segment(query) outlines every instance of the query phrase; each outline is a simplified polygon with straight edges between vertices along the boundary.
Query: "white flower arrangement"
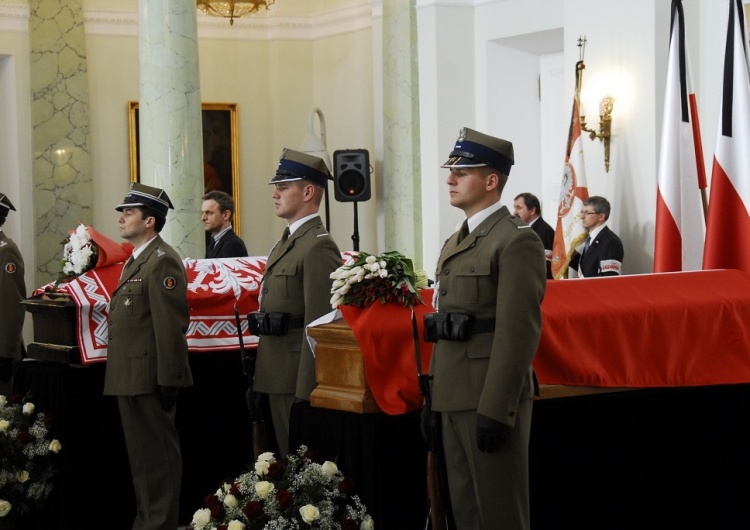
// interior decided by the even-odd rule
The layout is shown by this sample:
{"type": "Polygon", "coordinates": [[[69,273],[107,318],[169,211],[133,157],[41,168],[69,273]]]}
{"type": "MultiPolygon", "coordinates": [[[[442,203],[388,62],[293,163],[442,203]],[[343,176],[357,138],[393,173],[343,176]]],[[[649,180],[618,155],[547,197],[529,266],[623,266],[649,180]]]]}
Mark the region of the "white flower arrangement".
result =
{"type": "Polygon", "coordinates": [[[91,269],[96,265],[98,258],[98,246],[93,240],[86,226],[81,223],[76,228],[64,241],[62,264],[62,270],[58,277],[55,286],[63,282],[78,276],[91,269]]]}
{"type": "Polygon", "coordinates": [[[204,499],[205,507],[195,512],[191,525],[195,530],[374,530],[374,523],[358,496],[350,494],[354,486],[352,479],[344,476],[335,463],[327,461],[321,464],[313,461],[315,453],[302,445],[295,454],[279,460],[270,452],[260,454],[253,471],[241,475],[231,483],[225,483],[213,494],[204,499]]]}
{"type": "Polygon", "coordinates": [[[9,519],[17,519],[35,507],[40,507],[52,490],[53,458],[63,448],[57,439],[48,440],[48,429],[51,422],[51,417],[42,413],[35,413],[35,405],[30,402],[23,403],[17,394],[9,399],[0,394],[0,520],[9,519]]]}
{"type": "Polygon", "coordinates": [[[331,291],[332,297],[330,303],[334,309],[341,305],[350,305],[362,308],[368,307],[378,300],[383,304],[394,303],[412,308],[415,303],[423,303],[418,290],[427,286],[427,277],[424,271],[415,271],[411,260],[395,250],[378,256],[362,252],[353,257],[329,276],[333,281],[331,291]]]}

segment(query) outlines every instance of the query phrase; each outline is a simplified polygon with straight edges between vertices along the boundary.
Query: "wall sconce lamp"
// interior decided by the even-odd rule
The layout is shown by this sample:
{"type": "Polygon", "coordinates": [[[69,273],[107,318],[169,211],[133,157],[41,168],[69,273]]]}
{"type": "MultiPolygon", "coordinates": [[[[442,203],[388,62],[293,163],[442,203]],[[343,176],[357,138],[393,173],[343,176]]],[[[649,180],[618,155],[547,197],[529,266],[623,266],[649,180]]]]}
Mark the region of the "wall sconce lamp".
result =
{"type": "Polygon", "coordinates": [[[599,115],[599,132],[587,127],[585,115],[580,115],[581,129],[587,132],[592,140],[598,139],[604,143],[604,161],[606,173],[609,171],[610,163],[610,146],[611,136],[612,112],[615,99],[610,96],[606,95],[601,101],[599,106],[600,110],[599,115]]]}

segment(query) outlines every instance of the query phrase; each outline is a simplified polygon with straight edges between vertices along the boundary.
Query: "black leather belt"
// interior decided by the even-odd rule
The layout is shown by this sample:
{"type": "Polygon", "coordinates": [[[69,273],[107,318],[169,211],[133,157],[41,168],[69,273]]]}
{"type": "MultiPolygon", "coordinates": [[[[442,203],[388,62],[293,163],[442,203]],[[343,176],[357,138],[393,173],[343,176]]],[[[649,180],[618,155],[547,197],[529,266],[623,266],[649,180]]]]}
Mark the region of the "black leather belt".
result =
{"type": "Polygon", "coordinates": [[[475,319],[471,326],[471,333],[473,334],[493,332],[495,331],[496,319],[475,319]]]}

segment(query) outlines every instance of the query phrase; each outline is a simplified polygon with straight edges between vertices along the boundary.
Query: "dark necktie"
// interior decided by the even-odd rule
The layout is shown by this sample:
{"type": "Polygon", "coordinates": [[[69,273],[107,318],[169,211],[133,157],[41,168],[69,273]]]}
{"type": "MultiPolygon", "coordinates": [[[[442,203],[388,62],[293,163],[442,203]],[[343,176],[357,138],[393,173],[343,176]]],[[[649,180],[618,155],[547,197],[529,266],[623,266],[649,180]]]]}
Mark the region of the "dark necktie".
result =
{"type": "Polygon", "coordinates": [[[585,256],[589,248],[591,239],[590,236],[587,236],[584,247],[583,252],[581,257],[585,256]]]}
{"type": "Polygon", "coordinates": [[[460,243],[463,239],[469,235],[468,219],[466,219],[461,226],[458,237],[458,243],[460,243]]]}
{"type": "Polygon", "coordinates": [[[290,230],[289,227],[286,227],[282,235],[281,242],[282,244],[286,242],[290,234],[290,230]]]}
{"type": "Polygon", "coordinates": [[[122,270],[121,274],[121,278],[125,276],[127,271],[134,261],[134,258],[132,254],[126,262],[122,270]]]}

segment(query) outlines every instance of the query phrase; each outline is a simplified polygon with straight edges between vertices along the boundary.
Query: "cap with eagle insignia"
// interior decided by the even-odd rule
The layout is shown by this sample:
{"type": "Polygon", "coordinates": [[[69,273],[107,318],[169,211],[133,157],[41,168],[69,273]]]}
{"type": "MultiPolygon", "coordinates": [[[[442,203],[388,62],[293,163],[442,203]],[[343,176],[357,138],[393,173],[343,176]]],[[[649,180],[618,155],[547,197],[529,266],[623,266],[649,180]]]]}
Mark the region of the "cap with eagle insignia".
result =
{"type": "Polygon", "coordinates": [[[461,131],[448,161],[440,167],[449,168],[460,167],[469,168],[489,166],[509,176],[511,167],[514,163],[514,154],[512,142],[484,134],[466,127],[464,127],[461,131]]]}
{"type": "Polygon", "coordinates": [[[127,208],[140,207],[147,207],[152,209],[165,218],[169,209],[174,209],[172,203],[164,190],[136,182],[131,184],[130,190],[121,204],[114,208],[118,211],[122,211],[127,208]]]}
{"type": "Polygon", "coordinates": [[[310,181],[322,187],[326,187],[328,180],[332,179],[329,171],[324,161],[320,158],[315,156],[285,148],[282,153],[274,178],[268,184],[278,184],[284,182],[297,181],[305,179],[310,181]]]}
{"type": "Polygon", "coordinates": [[[0,217],[5,218],[8,214],[10,210],[16,211],[15,207],[4,193],[0,193],[0,217]]]}

